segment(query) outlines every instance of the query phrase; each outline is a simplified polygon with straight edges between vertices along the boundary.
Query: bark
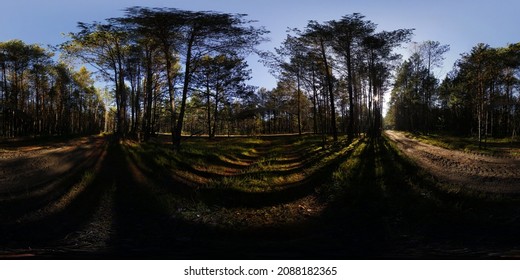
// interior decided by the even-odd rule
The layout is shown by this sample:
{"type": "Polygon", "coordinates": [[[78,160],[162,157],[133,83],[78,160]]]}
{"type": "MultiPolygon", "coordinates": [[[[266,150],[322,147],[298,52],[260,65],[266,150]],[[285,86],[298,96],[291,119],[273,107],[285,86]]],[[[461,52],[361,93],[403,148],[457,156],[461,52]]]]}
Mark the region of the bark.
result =
{"type": "Polygon", "coordinates": [[[195,39],[195,30],[193,30],[190,36],[187,46],[187,52],[186,56],[185,69],[184,82],[182,96],[180,111],[179,116],[173,138],[173,144],[175,149],[180,149],[182,132],[184,115],[185,115],[187,96],[189,89],[189,85],[191,80],[192,56],[192,50],[195,39]]]}
{"type": "Polygon", "coordinates": [[[324,62],[326,78],[327,85],[330,98],[329,99],[331,113],[330,111],[331,119],[331,130],[333,137],[334,142],[337,142],[338,138],[336,123],[335,105],[335,101],[333,88],[332,75],[328,62],[326,55],[325,47],[323,39],[320,39],[320,43],[322,55],[324,62]]]}

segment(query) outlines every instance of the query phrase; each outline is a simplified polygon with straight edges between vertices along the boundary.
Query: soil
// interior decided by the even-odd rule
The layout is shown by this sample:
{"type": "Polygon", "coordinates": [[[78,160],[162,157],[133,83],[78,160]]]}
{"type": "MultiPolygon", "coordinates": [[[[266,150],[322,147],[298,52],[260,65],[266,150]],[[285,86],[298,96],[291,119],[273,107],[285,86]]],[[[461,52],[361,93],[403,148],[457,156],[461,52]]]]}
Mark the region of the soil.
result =
{"type": "MultiPolygon", "coordinates": [[[[292,224],[307,223],[318,215],[323,206],[316,198],[314,192],[289,202],[261,208],[235,207],[218,207],[209,212],[200,213],[192,220],[162,212],[150,205],[158,197],[151,197],[149,186],[150,175],[142,173],[134,163],[126,158],[119,145],[100,137],[86,137],[67,141],[42,143],[27,142],[11,143],[0,146],[0,258],[139,258],[143,256],[159,258],[220,258],[227,256],[270,254],[280,257],[288,253],[276,247],[285,240],[292,240],[302,234],[294,232],[301,227],[292,228],[292,224]],[[252,224],[270,224],[266,229],[252,229],[245,232],[218,226],[226,218],[234,217],[235,226],[247,228],[252,224]],[[85,186],[78,187],[85,172],[92,172],[94,179],[85,186]],[[271,248],[265,253],[263,243],[271,244],[271,248]]],[[[252,158],[250,164],[257,160],[252,158]]]]}
{"type": "Polygon", "coordinates": [[[438,181],[455,187],[482,192],[493,193],[520,193],[520,157],[506,156],[492,156],[469,152],[448,149],[424,143],[407,137],[402,133],[394,131],[386,131],[386,135],[392,140],[403,153],[414,161],[421,167],[433,175],[438,181]]]}
{"type": "MultiPolygon", "coordinates": [[[[333,176],[329,173],[319,174],[294,188],[299,191],[285,193],[286,197],[242,196],[242,203],[231,202],[224,205],[213,205],[210,198],[218,193],[200,190],[198,198],[204,198],[210,207],[188,209],[180,204],[177,213],[169,213],[152,205],[160,200],[163,189],[154,190],[152,180],[158,176],[143,171],[133,160],[127,157],[121,145],[100,137],[86,137],[67,141],[40,143],[13,143],[0,145],[0,258],[48,258],[52,259],[87,258],[249,259],[271,259],[400,258],[437,256],[441,258],[465,257],[476,258],[514,258],[520,250],[516,238],[519,218],[512,214],[513,219],[496,230],[478,221],[473,226],[465,224],[455,227],[459,221],[450,215],[434,215],[438,209],[432,206],[431,217],[443,218],[448,221],[423,221],[423,217],[414,217],[417,197],[402,190],[404,179],[389,180],[388,173],[380,179],[375,171],[382,158],[389,167],[394,158],[388,155],[363,154],[366,167],[361,177],[370,179],[359,186],[351,185],[352,191],[329,206],[315,192],[315,185],[324,184],[323,179],[333,176]],[[94,179],[81,187],[84,172],[91,172],[94,179]],[[503,245],[494,241],[509,236],[503,245]],[[230,220],[235,224],[228,227],[221,224],[230,220]],[[410,203],[404,206],[402,200],[410,203]]],[[[520,193],[520,157],[496,157],[443,149],[407,138],[401,133],[390,131],[386,134],[403,153],[448,186],[492,193],[520,193]]],[[[214,170],[220,176],[238,176],[248,166],[260,160],[263,149],[258,147],[259,156],[248,158],[247,166],[226,165],[214,170]]],[[[350,154],[346,154],[323,168],[334,171],[350,154]]],[[[306,157],[285,151],[288,163],[299,162],[306,157]]],[[[166,188],[182,188],[180,181],[167,181],[166,188]]],[[[302,168],[295,164],[287,167],[297,169],[302,168]]],[[[212,171],[200,169],[200,174],[212,171]]]]}
{"type": "Polygon", "coordinates": [[[84,168],[99,156],[100,148],[104,144],[104,139],[100,137],[81,137],[73,140],[36,145],[30,142],[26,143],[12,143],[8,145],[0,146],[0,195],[22,193],[26,194],[40,188],[59,178],[77,171],[77,169],[84,168]]]}

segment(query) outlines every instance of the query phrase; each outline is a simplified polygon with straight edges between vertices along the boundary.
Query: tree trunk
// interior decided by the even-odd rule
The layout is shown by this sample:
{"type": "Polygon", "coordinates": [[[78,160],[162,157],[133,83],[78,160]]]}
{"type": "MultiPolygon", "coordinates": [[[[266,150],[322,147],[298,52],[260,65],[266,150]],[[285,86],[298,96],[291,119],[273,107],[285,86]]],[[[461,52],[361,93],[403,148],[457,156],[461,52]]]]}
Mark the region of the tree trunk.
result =
{"type": "Polygon", "coordinates": [[[347,42],[346,56],[347,64],[347,77],[348,75],[347,83],[349,99],[349,118],[347,130],[347,137],[348,141],[352,141],[354,137],[354,127],[355,109],[354,102],[353,79],[353,75],[352,70],[353,72],[351,53],[351,43],[349,37],[349,42],[347,42]]]}
{"type": "Polygon", "coordinates": [[[174,84],[172,75],[171,71],[172,63],[170,53],[170,49],[168,43],[163,43],[163,53],[165,58],[166,64],[166,72],[168,87],[168,92],[170,100],[171,111],[171,115],[170,119],[171,123],[170,126],[171,132],[172,142],[174,142],[175,136],[175,123],[176,119],[175,114],[176,109],[175,105],[174,84]]]}
{"type": "Polygon", "coordinates": [[[335,101],[333,87],[331,68],[329,67],[327,58],[323,39],[320,39],[320,43],[322,55],[326,72],[326,80],[330,97],[330,106],[331,114],[330,112],[331,118],[331,130],[333,137],[333,141],[337,143],[338,137],[336,123],[335,105],[335,101]]]}
{"type": "Polygon", "coordinates": [[[297,79],[297,113],[298,131],[299,135],[302,135],[301,116],[301,106],[300,102],[301,96],[301,85],[300,74],[298,70],[297,79]]]}
{"type": "Polygon", "coordinates": [[[184,117],[186,108],[187,96],[189,89],[189,85],[191,80],[192,54],[192,50],[195,39],[195,31],[193,31],[190,38],[189,42],[188,42],[186,58],[184,82],[182,96],[180,111],[178,121],[177,119],[177,124],[176,128],[174,132],[173,143],[175,149],[180,149],[183,124],[184,117]]]}

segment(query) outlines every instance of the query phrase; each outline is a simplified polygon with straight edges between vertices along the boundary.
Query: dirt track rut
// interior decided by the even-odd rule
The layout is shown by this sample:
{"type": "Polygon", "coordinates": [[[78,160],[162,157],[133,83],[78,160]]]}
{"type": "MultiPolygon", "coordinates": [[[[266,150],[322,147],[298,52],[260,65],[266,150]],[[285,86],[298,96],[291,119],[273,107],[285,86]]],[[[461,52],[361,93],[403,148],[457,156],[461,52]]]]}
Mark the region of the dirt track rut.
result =
{"type": "Polygon", "coordinates": [[[413,139],[408,138],[402,133],[394,131],[386,131],[386,135],[391,139],[404,154],[413,160],[420,166],[429,172],[441,182],[467,189],[492,193],[520,193],[520,158],[516,157],[496,157],[454,150],[447,149],[423,143],[413,139]]]}
{"type": "Polygon", "coordinates": [[[80,168],[96,160],[102,150],[101,147],[104,143],[104,139],[97,137],[84,137],[64,142],[58,143],[54,143],[50,145],[31,145],[19,147],[14,147],[0,148],[0,194],[23,191],[26,192],[38,188],[74,171],[74,169],[80,168]]]}

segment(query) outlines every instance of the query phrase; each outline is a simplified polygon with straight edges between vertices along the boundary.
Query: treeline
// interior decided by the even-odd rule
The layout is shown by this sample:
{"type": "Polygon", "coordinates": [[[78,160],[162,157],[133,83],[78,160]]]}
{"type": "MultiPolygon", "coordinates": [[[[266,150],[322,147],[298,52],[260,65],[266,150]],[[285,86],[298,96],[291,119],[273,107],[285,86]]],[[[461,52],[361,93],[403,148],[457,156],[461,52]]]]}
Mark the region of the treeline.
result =
{"type": "Polygon", "coordinates": [[[412,29],[376,32],[377,25],[360,14],[345,15],[342,19],[321,23],[311,20],[303,30],[292,29],[281,46],[274,51],[261,53],[262,60],[278,79],[277,87],[270,90],[264,88],[241,95],[240,101],[224,106],[227,101],[220,102],[220,111],[211,109],[207,104],[216,105],[216,91],[211,92],[204,85],[192,94],[188,104],[187,123],[185,130],[193,134],[197,132],[210,134],[271,134],[312,132],[332,135],[336,140],[339,134],[347,134],[351,139],[362,133],[370,133],[378,136],[382,127],[382,115],[383,93],[388,89],[395,63],[401,58],[393,50],[411,38],[412,29]],[[210,125],[211,114],[221,116],[218,121],[210,125]]]}
{"type": "Polygon", "coordinates": [[[203,134],[212,137],[224,134],[264,134],[312,132],[331,134],[336,141],[339,134],[347,134],[350,140],[362,133],[378,136],[382,128],[383,93],[389,89],[392,75],[401,56],[394,53],[395,48],[410,40],[413,30],[376,31],[377,25],[360,14],[347,15],[338,20],[322,22],[310,21],[304,29],[292,29],[280,47],[271,52],[261,52],[256,49],[268,32],[240,14],[184,11],[171,8],[153,8],[134,7],[126,9],[122,17],[107,19],[103,22],[78,23],[78,32],[70,33],[68,41],[56,47],[63,59],[58,64],[51,61],[52,54],[38,46],[27,46],[22,43],[26,56],[8,54],[8,49],[2,56],[2,135],[7,137],[35,134],[69,134],[94,132],[111,128],[120,137],[130,137],[146,141],[159,132],[171,132],[173,144],[178,148],[182,134],[203,134]],[[264,88],[256,89],[246,84],[251,74],[245,58],[256,51],[278,79],[277,87],[270,90],[264,88]],[[75,61],[90,64],[111,88],[102,98],[87,70],[83,68],[77,72],[62,61],[75,61]],[[114,111],[105,112],[105,104],[114,107],[114,111]]]}
{"type": "Polygon", "coordinates": [[[484,44],[479,44],[472,49],[470,53],[463,54],[455,64],[453,70],[441,81],[431,74],[428,61],[438,62],[446,48],[437,42],[427,42],[432,50],[437,50],[437,60],[430,60],[421,52],[415,52],[409,59],[402,63],[398,70],[390,103],[390,108],[387,119],[389,125],[398,129],[420,132],[440,131],[463,136],[477,136],[481,144],[488,137],[514,137],[518,135],[520,124],[520,43],[507,45],[506,47],[494,48],[484,44]]]}
{"type": "Polygon", "coordinates": [[[376,25],[359,14],[348,15],[339,20],[320,23],[311,20],[304,30],[293,30],[281,47],[272,53],[261,53],[262,57],[280,80],[277,88],[270,90],[262,89],[256,90],[246,84],[251,75],[244,57],[256,51],[255,47],[264,40],[265,29],[256,27],[242,15],[210,12],[195,12],[164,8],[148,8],[134,7],[126,10],[125,17],[108,19],[105,23],[80,24],[80,32],[70,34],[71,40],[61,46],[67,53],[97,67],[114,86],[116,105],[116,131],[118,135],[138,137],[145,141],[159,131],[172,132],[172,140],[178,147],[182,133],[215,135],[220,134],[292,133],[299,132],[331,133],[336,140],[339,133],[347,133],[350,139],[361,133],[379,134],[382,126],[382,110],[383,94],[388,87],[394,63],[399,57],[392,50],[410,39],[412,29],[376,32],[376,25]]]}
{"type": "Polygon", "coordinates": [[[0,137],[9,138],[21,136],[60,135],[99,133],[104,126],[105,108],[99,93],[95,88],[91,75],[85,68],[75,71],[65,64],[60,62],[56,63],[51,58],[55,55],[50,51],[38,45],[29,45],[19,40],[0,42],[0,137]]]}

